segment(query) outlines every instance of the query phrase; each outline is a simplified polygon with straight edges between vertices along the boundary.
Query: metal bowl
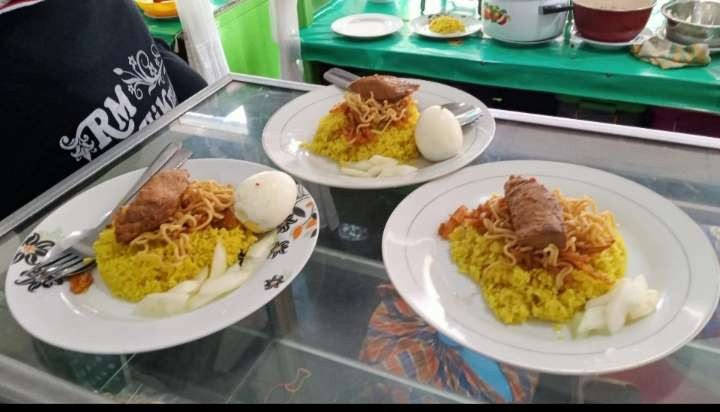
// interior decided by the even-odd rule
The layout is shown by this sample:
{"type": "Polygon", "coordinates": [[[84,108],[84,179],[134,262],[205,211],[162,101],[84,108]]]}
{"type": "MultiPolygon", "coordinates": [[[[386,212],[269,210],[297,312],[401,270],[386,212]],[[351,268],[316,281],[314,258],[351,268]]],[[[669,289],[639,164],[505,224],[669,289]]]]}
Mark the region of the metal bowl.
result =
{"type": "Polygon", "coordinates": [[[720,0],[679,0],[669,3],[662,7],[662,12],[666,19],[666,35],[669,40],[679,43],[684,44],[707,43],[711,48],[720,47],[720,0]]]}

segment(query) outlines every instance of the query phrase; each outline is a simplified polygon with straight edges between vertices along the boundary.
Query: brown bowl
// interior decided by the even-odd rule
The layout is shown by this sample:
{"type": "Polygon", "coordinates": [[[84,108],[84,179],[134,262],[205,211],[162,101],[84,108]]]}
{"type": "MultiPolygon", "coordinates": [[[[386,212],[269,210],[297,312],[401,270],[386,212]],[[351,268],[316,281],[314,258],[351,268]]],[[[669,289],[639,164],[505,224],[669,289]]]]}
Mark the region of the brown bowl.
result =
{"type": "Polygon", "coordinates": [[[581,36],[588,39],[602,42],[615,43],[627,42],[637,37],[645,27],[657,0],[574,0],[573,5],[574,18],[576,27],[581,36]]]}

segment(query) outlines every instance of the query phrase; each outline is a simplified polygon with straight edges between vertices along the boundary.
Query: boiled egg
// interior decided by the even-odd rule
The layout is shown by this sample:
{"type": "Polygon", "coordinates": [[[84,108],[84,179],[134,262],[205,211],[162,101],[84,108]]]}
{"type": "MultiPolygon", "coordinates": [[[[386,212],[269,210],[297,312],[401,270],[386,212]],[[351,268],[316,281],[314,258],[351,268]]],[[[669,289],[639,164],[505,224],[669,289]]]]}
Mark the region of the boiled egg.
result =
{"type": "Polygon", "coordinates": [[[418,149],[425,159],[435,162],[445,160],[450,158],[459,153],[462,147],[463,139],[463,134],[461,126],[454,114],[445,108],[437,106],[431,106],[422,111],[415,129],[415,139],[418,149]]]}
{"type": "Polygon", "coordinates": [[[292,212],[297,196],[297,186],[292,177],[285,173],[278,171],[264,171],[249,177],[237,187],[235,209],[236,215],[247,228],[256,233],[264,233],[280,225],[292,212]]]}

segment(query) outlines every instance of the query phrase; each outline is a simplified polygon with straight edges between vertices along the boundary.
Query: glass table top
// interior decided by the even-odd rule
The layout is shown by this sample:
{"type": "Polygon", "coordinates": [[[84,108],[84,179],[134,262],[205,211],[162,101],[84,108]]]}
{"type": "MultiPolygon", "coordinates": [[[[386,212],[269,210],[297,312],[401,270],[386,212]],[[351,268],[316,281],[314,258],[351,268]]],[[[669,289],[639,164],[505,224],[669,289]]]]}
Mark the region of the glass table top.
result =
{"type": "MultiPolygon", "coordinates": [[[[322,225],[317,249],[301,273],[279,297],[244,320],[208,337],[180,346],[149,353],[98,356],[59,349],[31,337],[14,320],[0,291],[0,365],[16,365],[0,370],[0,377],[6,381],[22,371],[37,383],[22,397],[0,383],[0,401],[23,400],[64,401],[57,385],[68,384],[76,388],[74,401],[106,400],[123,403],[264,403],[362,403],[535,402],[720,402],[720,382],[715,378],[720,364],[720,316],[716,316],[692,343],[667,358],[642,368],[606,376],[558,376],[505,367],[487,359],[483,365],[470,368],[435,331],[407,309],[392,288],[382,262],[381,241],[384,224],[397,204],[416,187],[369,191],[337,189],[303,182],[319,203],[322,225]],[[381,343],[396,352],[392,359],[375,353],[377,327],[396,309],[414,326],[405,338],[410,345],[397,355],[398,340],[381,343]],[[479,379],[479,384],[458,379],[469,374],[479,379]]],[[[511,119],[497,111],[497,135],[490,147],[475,163],[517,159],[537,159],[569,162],[606,170],[643,184],[673,201],[698,222],[720,251],[720,151],[622,136],[590,131],[511,119]]],[[[113,177],[147,165],[169,141],[180,141],[199,158],[235,158],[271,165],[260,144],[264,124],[279,107],[317,86],[238,77],[223,80],[204,96],[198,96],[173,118],[163,119],[155,132],[126,146],[126,150],[17,225],[0,239],[0,257],[7,263],[20,242],[48,212],[74,194],[113,177]]]]}

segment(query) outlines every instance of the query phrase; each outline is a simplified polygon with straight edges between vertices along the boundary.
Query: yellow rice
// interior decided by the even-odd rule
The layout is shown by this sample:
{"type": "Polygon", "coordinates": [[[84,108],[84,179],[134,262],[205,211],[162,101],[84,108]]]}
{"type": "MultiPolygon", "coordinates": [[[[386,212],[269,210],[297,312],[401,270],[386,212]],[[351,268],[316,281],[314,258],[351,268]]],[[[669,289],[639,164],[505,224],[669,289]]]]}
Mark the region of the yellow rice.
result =
{"type": "Polygon", "coordinates": [[[439,16],[439,17],[432,19],[429,25],[429,29],[434,32],[442,34],[446,34],[461,33],[465,31],[465,26],[463,22],[457,18],[452,16],[439,16]]]}
{"type": "Polygon", "coordinates": [[[350,144],[342,134],[342,130],[347,120],[345,114],[340,111],[334,111],[329,113],[320,120],[318,128],[312,142],[302,145],[317,155],[328,157],[340,162],[354,162],[368,159],[374,155],[380,155],[396,159],[401,162],[410,162],[420,157],[415,141],[414,132],[419,116],[416,104],[412,102],[408,107],[408,121],[400,125],[390,127],[383,133],[379,134],[374,141],[359,145],[350,144]]]}
{"type": "MultiPolygon", "coordinates": [[[[508,324],[522,323],[529,319],[536,319],[560,323],[569,321],[575,313],[581,311],[588,300],[599,296],[608,292],[611,286],[576,268],[570,275],[575,281],[561,291],[555,284],[555,275],[543,269],[534,269],[527,271],[516,265],[512,265],[503,252],[503,242],[497,239],[493,240],[481,235],[472,225],[466,224],[456,228],[450,235],[451,257],[461,271],[480,285],[484,298],[499,320],[508,324]]],[[[624,275],[627,257],[624,241],[616,231],[616,241],[613,246],[591,259],[591,265],[598,270],[605,273],[616,281],[624,275]]]]}
{"type": "Polygon", "coordinates": [[[137,302],[150,293],[167,291],[182,281],[195,277],[201,268],[210,266],[217,240],[221,240],[227,252],[227,264],[231,265],[237,262],[239,252],[247,250],[257,239],[252,233],[240,226],[232,230],[209,228],[190,234],[190,247],[188,255],[179,262],[175,262],[171,245],[155,245],[147,252],[143,252],[129,246],[117,242],[113,228],[105,229],[100,235],[94,246],[99,274],[114,296],[133,302],[137,302]],[[157,256],[162,254],[163,258],[157,256]]]}

